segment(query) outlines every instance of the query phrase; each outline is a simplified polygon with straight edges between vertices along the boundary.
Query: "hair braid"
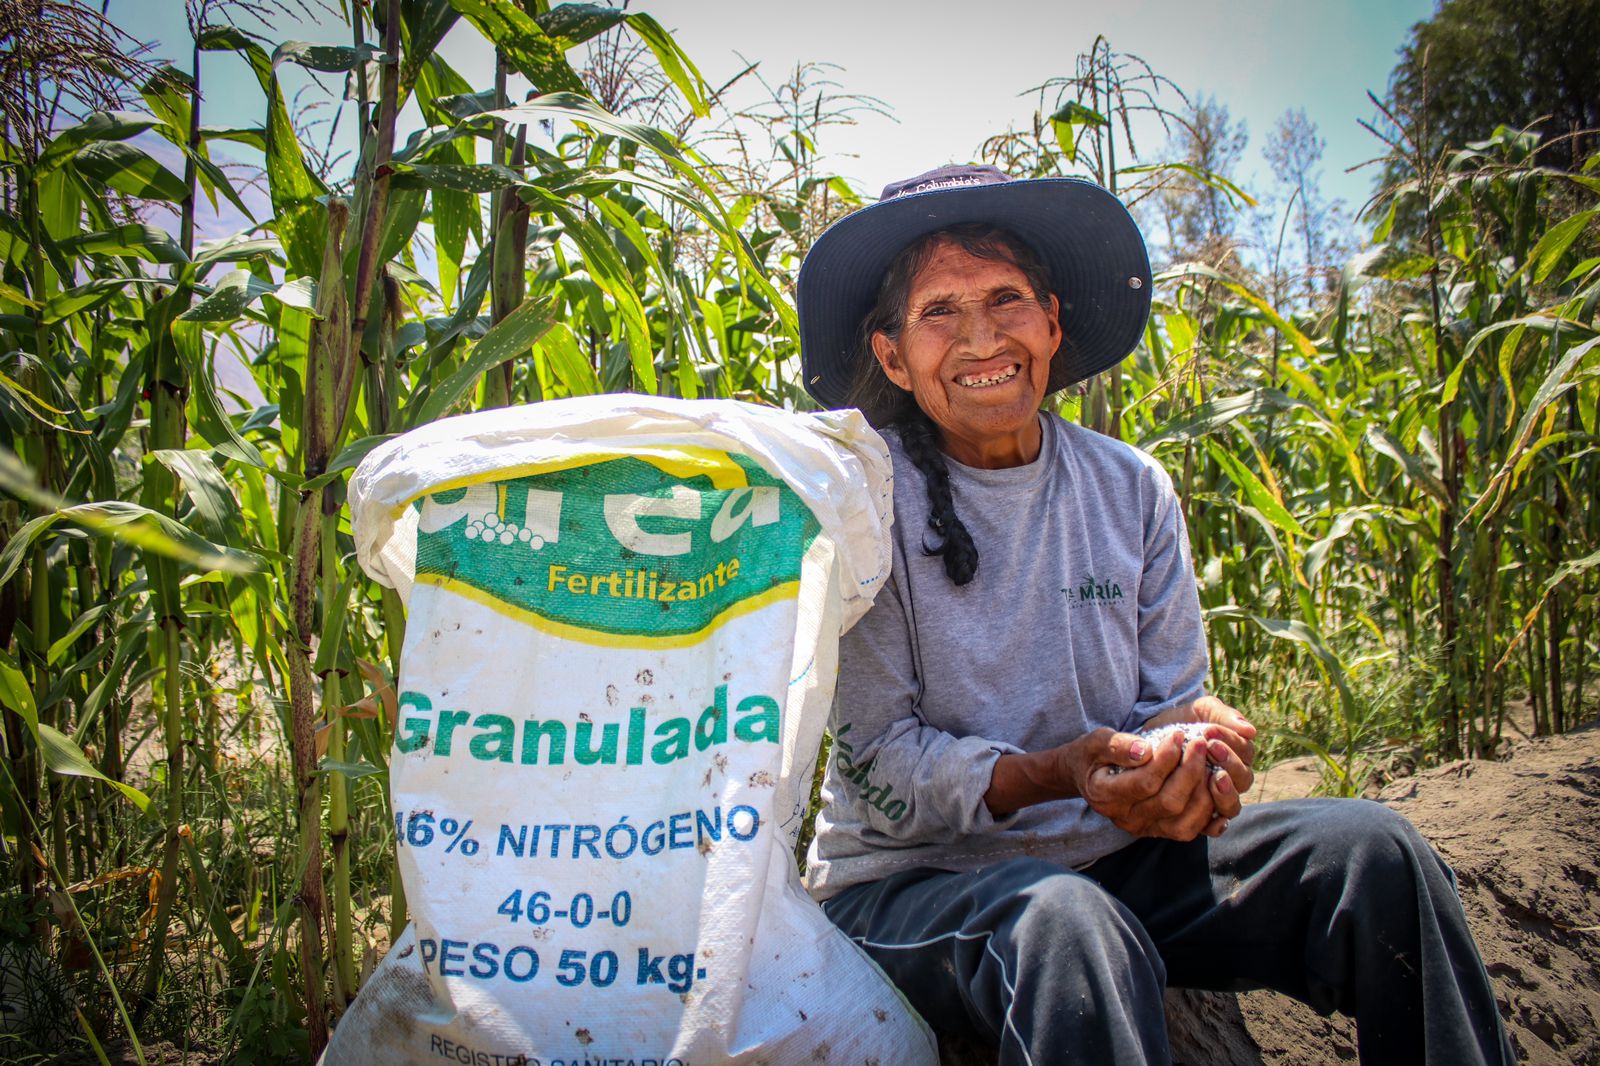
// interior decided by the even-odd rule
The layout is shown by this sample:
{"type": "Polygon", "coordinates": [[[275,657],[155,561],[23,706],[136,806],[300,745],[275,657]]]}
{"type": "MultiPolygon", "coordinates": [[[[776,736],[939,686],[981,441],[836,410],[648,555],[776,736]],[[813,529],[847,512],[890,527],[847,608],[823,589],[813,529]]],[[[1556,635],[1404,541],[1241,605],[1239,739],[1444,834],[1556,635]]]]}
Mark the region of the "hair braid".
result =
{"type": "Polygon", "coordinates": [[[938,539],[937,547],[930,547],[925,537],[924,550],[927,555],[942,555],[947,576],[958,586],[968,584],[975,576],[979,560],[978,552],[969,531],[956,513],[946,458],[938,445],[936,426],[920,408],[914,408],[914,413],[898,423],[902,443],[907,456],[924,476],[930,509],[928,525],[938,539]]]}

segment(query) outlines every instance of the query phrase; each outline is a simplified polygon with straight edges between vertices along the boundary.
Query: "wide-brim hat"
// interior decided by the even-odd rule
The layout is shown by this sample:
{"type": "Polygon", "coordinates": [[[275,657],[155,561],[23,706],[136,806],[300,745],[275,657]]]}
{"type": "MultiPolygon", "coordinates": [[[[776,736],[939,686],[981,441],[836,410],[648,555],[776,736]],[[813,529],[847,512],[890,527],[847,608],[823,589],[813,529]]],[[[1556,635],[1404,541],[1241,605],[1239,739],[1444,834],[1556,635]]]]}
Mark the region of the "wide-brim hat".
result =
{"type": "Polygon", "coordinates": [[[990,223],[1014,233],[1035,251],[1049,271],[1060,306],[1063,341],[1051,364],[1048,391],[1060,390],[1116,365],[1137,345],[1147,321],[1151,302],[1151,271],[1144,239],[1122,202],[1098,184],[1077,177],[1013,180],[993,165],[944,167],[885,187],[881,201],[839,219],[816,240],[802,264],[796,287],[804,388],[825,409],[845,406],[861,359],[870,357],[860,347],[859,327],[874,305],[883,276],[899,252],[923,236],[961,223],[990,223]]]}

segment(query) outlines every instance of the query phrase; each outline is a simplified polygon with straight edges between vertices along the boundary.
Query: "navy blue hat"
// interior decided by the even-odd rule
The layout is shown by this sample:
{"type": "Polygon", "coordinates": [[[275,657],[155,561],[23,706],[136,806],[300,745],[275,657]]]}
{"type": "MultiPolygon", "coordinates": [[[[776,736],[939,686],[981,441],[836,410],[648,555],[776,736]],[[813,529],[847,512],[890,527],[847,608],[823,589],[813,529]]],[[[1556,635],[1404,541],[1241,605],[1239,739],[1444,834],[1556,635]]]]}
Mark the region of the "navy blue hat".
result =
{"type": "Polygon", "coordinates": [[[1078,177],[1012,180],[995,166],[943,167],[884,187],[881,201],[838,220],[816,240],[802,264],[797,283],[803,381],[808,393],[824,408],[844,407],[861,357],[858,329],[875,302],[882,278],[898,253],[923,236],[961,223],[989,223],[1013,232],[1037,253],[1050,274],[1060,307],[1063,343],[1052,362],[1048,388],[1054,392],[1114,366],[1137,345],[1149,315],[1152,276],[1143,237],[1123,204],[1103,187],[1078,177]]]}

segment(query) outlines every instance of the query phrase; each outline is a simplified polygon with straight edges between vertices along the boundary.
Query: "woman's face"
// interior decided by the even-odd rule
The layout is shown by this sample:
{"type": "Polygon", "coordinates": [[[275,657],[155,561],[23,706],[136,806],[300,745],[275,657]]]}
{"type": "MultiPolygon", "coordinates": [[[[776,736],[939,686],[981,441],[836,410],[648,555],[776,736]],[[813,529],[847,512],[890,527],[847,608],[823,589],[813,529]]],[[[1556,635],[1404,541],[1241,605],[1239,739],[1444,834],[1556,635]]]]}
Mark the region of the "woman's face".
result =
{"type": "Polygon", "coordinates": [[[1038,454],[1040,435],[1037,413],[1046,391],[1051,361],[1062,339],[1055,296],[1042,307],[1022,271],[1006,261],[977,257],[951,241],[940,244],[912,282],[900,336],[892,339],[880,331],[872,337],[872,349],[890,380],[905,390],[941,429],[945,452],[967,466],[994,468],[1030,463],[1038,454]]]}

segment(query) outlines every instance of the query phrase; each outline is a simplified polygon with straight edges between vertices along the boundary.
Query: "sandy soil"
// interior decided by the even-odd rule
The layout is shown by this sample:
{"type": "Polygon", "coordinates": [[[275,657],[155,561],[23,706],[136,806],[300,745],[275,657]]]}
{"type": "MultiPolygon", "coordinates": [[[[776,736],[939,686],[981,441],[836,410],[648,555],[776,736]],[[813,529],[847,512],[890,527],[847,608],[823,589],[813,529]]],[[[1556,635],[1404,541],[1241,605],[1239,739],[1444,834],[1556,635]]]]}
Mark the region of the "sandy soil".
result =
{"type": "MultiPolygon", "coordinates": [[[[1519,741],[1505,762],[1456,762],[1391,783],[1377,797],[1419,827],[1456,870],[1464,907],[1496,990],[1501,1012],[1520,1060],[1532,1064],[1600,1064],[1600,728],[1592,727],[1560,737],[1519,741]]],[[[1168,1008],[1175,1060],[1188,1066],[1287,1064],[1310,1066],[1356,1061],[1355,1027],[1342,1018],[1325,1019],[1300,1004],[1273,993],[1257,992],[1238,996],[1170,993],[1168,1008]]]]}

